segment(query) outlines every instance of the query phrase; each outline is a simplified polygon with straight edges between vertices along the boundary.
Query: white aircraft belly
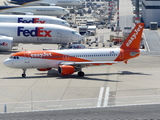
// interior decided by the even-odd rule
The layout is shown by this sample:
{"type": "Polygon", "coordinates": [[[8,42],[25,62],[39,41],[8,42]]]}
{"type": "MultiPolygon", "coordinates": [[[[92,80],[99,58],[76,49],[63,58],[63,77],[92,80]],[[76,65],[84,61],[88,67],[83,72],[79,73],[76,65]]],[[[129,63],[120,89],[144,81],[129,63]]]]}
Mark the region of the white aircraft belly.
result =
{"type": "Polygon", "coordinates": [[[34,59],[27,57],[22,57],[18,60],[16,61],[18,62],[14,62],[13,66],[17,68],[49,68],[50,66],[49,67],[51,60],[42,59],[36,58],[38,59],[34,58],[34,59]]]}

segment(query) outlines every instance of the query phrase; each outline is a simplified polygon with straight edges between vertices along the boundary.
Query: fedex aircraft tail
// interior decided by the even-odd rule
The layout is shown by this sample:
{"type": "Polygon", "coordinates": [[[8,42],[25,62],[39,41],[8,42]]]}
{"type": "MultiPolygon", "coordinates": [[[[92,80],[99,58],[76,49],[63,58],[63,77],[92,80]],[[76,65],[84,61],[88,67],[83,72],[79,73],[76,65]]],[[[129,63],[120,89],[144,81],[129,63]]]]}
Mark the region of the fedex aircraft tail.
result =
{"type": "Polygon", "coordinates": [[[139,49],[142,35],[143,30],[144,26],[144,23],[138,23],[127,38],[124,42],[120,48],[123,49],[139,49]]]}
{"type": "Polygon", "coordinates": [[[4,4],[5,6],[9,6],[8,5],[5,1],[4,4]]]}

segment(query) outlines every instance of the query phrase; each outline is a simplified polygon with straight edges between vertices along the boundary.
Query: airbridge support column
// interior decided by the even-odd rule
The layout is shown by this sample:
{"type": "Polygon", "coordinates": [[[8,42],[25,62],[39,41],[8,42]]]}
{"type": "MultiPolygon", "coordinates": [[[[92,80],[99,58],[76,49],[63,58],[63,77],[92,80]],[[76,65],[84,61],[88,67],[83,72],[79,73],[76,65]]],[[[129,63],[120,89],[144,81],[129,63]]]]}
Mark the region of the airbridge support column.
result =
{"type": "Polygon", "coordinates": [[[136,0],[136,4],[135,8],[136,12],[135,15],[136,13],[136,19],[135,17],[136,23],[139,23],[140,22],[139,9],[139,0],[136,0]]]}
{"type": "Polygon", "coordinates": [[[117,24],[116,31],[119,36],[120,27],[119,24],[119,0],[117,0],[117,24]]]}
{"type": "Polygon", "coordinates": [[[119,0],[117,0],[117,27],[119,27],[119,0]]]}
{"type": "Polygon", "coordinates": [[[136,8],[137,18],[139,18],[139,0],[136,0],[136,8]]]}

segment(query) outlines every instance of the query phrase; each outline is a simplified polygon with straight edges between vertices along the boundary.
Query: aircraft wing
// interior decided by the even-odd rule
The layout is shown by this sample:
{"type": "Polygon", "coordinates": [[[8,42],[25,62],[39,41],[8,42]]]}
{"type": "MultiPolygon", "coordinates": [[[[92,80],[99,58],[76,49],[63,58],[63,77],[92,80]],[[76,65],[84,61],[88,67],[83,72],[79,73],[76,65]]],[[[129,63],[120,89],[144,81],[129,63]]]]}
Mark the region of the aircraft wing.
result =
{"type": "Polygon", "coordinates": [[[16,11],[18,12],[14,11],[16,12],[7,12],[7,13],[15,15],[34,15],[34,13],[32,12],[24,12],[16,11]]]}
{"type": "Polygon", "coordinates": [[[53,4],[47,3],[34,3],[34,6],[55,6],[57,4],[51,3],[53,4]]]}
{"type": "Polygon", "coordinates": [[[85,66],[98,65],[109,65],[114,64],[119,62],[116,61],[98,61],[94,62],[61,62],[60,65],[71,65],[75,66],[78,65],[85,66]]]}

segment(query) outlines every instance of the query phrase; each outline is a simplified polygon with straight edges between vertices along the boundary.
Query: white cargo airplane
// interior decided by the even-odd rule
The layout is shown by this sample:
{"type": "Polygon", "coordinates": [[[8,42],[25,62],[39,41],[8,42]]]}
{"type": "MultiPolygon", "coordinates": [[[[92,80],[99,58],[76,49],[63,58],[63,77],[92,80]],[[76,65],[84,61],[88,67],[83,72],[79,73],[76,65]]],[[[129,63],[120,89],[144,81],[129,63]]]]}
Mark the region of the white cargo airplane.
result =
{"type": "Polygon", "coordinates": [[[62,16],[69,13],[65,8],[57,6],[0,6],[0,14],[10,14],[25,15],[42,15],[57,16],[62,16]]]}
{"type": "Polygon", "coordinates": [[[54,5],[59,6],[77,6],[82,4],[81,0],[24,0],[26,1],[22,0],[6,0],[10,3],[19,5],[34,6],[56,6],[54,5]]]}
{"type": "Polygon", "coordinates": [[[128,60],[139,56],[141,51],[139,48],[140,46],[141,38],[144,26],[144,24],[142,23],[138,23],[140,24],[137,24],[128,37],[124,42],[120,48],[99,49],[93,49],[65,50],[51,50],[31,51],[26,51],[14,53],[14,54],[4,61],[4,65],[12,68],[23,69],[23,72],[22,77],[26,76],[25,71],[26,73],[26,69],[36,68],[41,71],[50,70],[53,68],[58,69],[59,74],[62,75],[70,75],[74,73],[74,72],[78,72],[78,76],[84,76],[84,72],[82,72],[82,68],[86,66],[99,65],[110,65],[123,61],[124,61],[126,64],[128,60]]]}
{"type": "Polygon", "coordinates": [[[77,41],[82,39],[80,34],[73,29],[64,26],[52,24],[40,24],[14,23],[0,23],[0,50],[3,51],[11,50],[13,46],[13,43],[26,43],[45,44],[65,44],[70,43],[74,41],[77,41]]]}
{"type": "Polygon", "coordinates": [[[69,27],[70,26],[69,23],[66,22],[66,21],[59,18],[48,16],[28,15],[0,15],[0,22],[15,23],[30,23],[45,24],[55,24],[69,27]]]}

